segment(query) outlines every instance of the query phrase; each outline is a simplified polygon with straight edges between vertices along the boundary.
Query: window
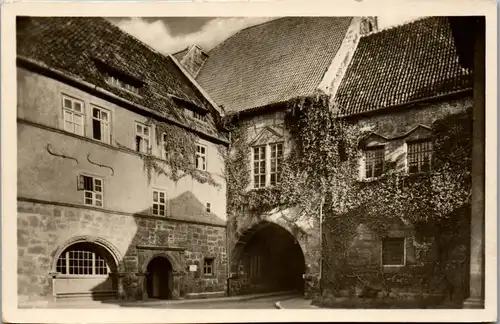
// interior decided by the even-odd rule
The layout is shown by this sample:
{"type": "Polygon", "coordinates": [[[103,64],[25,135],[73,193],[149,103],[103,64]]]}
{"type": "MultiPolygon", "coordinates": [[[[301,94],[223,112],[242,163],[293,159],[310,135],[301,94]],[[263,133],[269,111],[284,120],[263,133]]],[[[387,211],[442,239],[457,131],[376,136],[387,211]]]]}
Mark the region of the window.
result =
{"type": "Polygon", "coordinates": [[[253,147],[253,161],[254,165],[253,169],[254,179],[254,188],[260,188],[266,186],[266,146],[253,147]]]}
{"type": "Polygon", "coordinates": [[[161,158],[167,160],[168,158],[168,144],[167,146],[168,140],[167,135],[168,134],[164,133],[162,135],[161,153],[161,158]]]}
{"type": "Polygon", "coordinates": [[[272,185],[276,185],[280,183],[281,163],[282,165],[283,157],[283,144],[281,143],[275,143],[277,144],[272,144],[270,145],[271,151],[271,161],[270,180],[270,184],[272,185]]]}
{"type": "Polygon", "coordinates": [[[432,150],[432,145],[430,141],[420,141],[418,142],[411,142],[407,143],[408,147],[407,157],[408,169],[408,173],[414,173],[430,171],[431,166],[432,150]]]}
{"type": "Polygon", "coordinates": [[[109,77],[108,75],[108,83],[114,86],[133,93],[138,94],[139,94],[139,89],[138,87],[133,85],[129,82],[125,81],[125,80],[114,75],[110,75],[109,77]]]}
{"type": "Polygon", "coordinates": [[[208,201],[206,204],[206,212],[209,213],[211,212],[211,205],[208,201]]]}
{"type": "Polygon", "coordinates": [[[205,171],[206,169],[206,147],[202,145],[196,145],[196,167],[197,169],[205,171]]]}
{"type": "Polygon", "coordinates": [[[215,258],[205,258],[203,264],[203,271],[204,275],[214,275],[215,271],[214,267],[215,263],[215,258]]]}
{"type": "Polygon", "coordinates": [[[136,151],[139,152],[144,153],[148,153],[150,150],[150,127],[143,124],[137,123],[136,124],[136,151]]]}
{"type": "Polygon", "coordinates": [[[78,180],[79,181],[78,189],[84,191],[84,204],[87,205],[101,207],[103,206],[103,180],[92,176],[80,175],[78,180]]]}
{"type": "Polygon", "coordinates": [[[109,143],[110,141],[109,122],[110,124],[110,115],[109,111],[96,107],[92,107],[92,118],[93,138],[102,142],[109,143]]]}
{"type": "Polygon", "coordinates": [[[153,192],[153,215],[160,216],[166,216],[166,192],[162,190],[158,190],[154,189],[153,192]]]}
{"type": "Polygon", "coordinates": [[[385,238],[382,243],[382,261],[383,265],[390,266],[398,266],[405,265],[405,238],[385,238]]]}
{"type": "Polygon", "coordinates": [[[75,275],[80,275],[84,276],[89,275],[108,275],[111,271],[108,263],[102,255],[101,251],[91,244],[85,243],[77,243],[63,252],[57,261],[56,271],[62,274],[75,275]]]}
{"type": "Polygon", "coordinates": [[[205,114],[194,111],[192,111],[192,117],[197,120],[204,122],[206,122],[206,118],[205,114]]]}
{"type": "Polygon", "coordinates": [[[63,96],[63,112],[64,126],[64,130],[75,134],[83,136],[84,134],[84,105],[83,101],[65,96],[63,96]]]}
{"type": "Polygon", "coordinates": [[[385,148],[383,147],[379,147],[375,148],[370,148],[365,151],[365,178],[369,179],[374,178],[381,176],[384,170],[385,148]]]}

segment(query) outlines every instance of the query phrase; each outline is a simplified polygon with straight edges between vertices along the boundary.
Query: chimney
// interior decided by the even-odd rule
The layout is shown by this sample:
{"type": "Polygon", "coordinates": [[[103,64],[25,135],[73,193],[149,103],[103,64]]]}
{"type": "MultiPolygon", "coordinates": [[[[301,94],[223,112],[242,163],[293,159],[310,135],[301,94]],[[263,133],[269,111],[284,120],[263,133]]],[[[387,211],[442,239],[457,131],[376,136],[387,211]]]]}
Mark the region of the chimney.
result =
{"type": "Polygon", "coordinates": [[[179,62],[188,72],[194,79],[201,69],[206,60],[207,60],[208,56],[198,45],[192,45],[188,47],[186,54],[182,57],[178,58],[179,62]]]}
{"type": "Polygon", "coordinates": [[[363,17],[361,18],[360,29],[360,35],[364,35],[379,31],[378,30],[378,26],[377,19],[376,17],[363,17]]]}

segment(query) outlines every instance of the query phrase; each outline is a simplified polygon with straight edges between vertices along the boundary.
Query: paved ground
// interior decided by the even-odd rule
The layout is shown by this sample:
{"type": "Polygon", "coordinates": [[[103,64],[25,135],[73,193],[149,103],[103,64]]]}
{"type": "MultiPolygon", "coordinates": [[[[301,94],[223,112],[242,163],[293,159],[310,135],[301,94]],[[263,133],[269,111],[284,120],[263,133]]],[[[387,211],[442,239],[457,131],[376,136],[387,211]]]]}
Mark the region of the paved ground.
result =
{"type": "Polygon", "coordinates": [[[308,300],[303,298],[304,297],[293,297],[295,298],[285,299],[281,299],[277,305],[277,308],[284,309],[314,309],[319,307],[311,305],[312,300],[308,300]]]}
{"type": "Polygon", "coordinates": [[[273,297],[264,297],[248,300],[232,301],[228,301],[198,302],[177,304],[157,305],[151,306],[151,308],[163,308],[186,309],[276,309],[275,303],[279,301],[284,297],[280,296],[275,296],[273,297]]]}
{"type": "Polygon", "coordinates": [[[293,292],[280,292],[282,293],[263,294],[218,298],[199,300],[183,300],[169,301],[155,300],[130,302],[118,301],[108,301],[104,302],[94,301],[68,301],[36,305],[27,308],[45,308],[86,309],[125,308],[145,308],[168,309],[275,309],[280,308],[280,302],[286,306],[281,308],[308,308],[303,306],[304,302],[301,303],[304,299],[293,292]],[[286,301],[291,300],[291,302],[286,301]]]}

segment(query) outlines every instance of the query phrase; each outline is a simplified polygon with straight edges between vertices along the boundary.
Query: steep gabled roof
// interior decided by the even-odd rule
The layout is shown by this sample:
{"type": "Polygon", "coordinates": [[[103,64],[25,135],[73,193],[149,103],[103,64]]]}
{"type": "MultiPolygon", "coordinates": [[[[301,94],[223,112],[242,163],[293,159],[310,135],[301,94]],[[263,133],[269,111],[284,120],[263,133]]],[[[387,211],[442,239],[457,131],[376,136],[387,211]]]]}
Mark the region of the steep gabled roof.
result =
{"type": "Polygon", "coordinates": [[[223,105],[227,112],[238,112],[275,103],[286,101],[292,98],[311,94],[315,91],[336,54],[346,34],[351,22],[351,17],[288,17],[274,20],[242,30],[211,50],[208,58],[196,79],[215,101],[219,105],[223,105]]]}
{"type": "Polygon", "coordinates": [[[181,108],[192,106],[215,113],[214,109],[203,95],[169,56],[162,55],[112,24],[103,18],[85,17],[17,17],[17,57],[35,61],[106,90],[133,103],[146,107],[203,133],[220,138],[220,134],[213,123],[201,123],[188,119],[181,108]],[[117,71],[142,83],[139,95],[126,91],[108,84],[103,68],[117,71]]]}
{"type": "Polygon", "coordinates": [[[471,71],[465,69],[460,66],[448,19],[444,17],[430,17],[381,31],[361,38],[352,60],[342,80],[335,99],[344,115],[363,113],[433,97],[471,88],[472,84],[471,71]]]}

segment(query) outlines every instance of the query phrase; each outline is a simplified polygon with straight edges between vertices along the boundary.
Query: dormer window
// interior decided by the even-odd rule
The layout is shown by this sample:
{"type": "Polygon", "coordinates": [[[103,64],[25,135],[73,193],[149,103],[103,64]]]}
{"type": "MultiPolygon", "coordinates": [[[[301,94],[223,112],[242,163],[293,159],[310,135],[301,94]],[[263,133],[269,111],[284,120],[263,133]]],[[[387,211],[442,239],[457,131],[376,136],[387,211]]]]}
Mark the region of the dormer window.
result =
{"type": "Polygon", "coordinates": [[[122,70],[118,67],[113,65],[98,58],[94,58],[94,61],[98,69],[102,74],[108,84],[112,86],[128,92],[138,95],[140,94],[140,89],[145,83],[137,76],[131,75],[122,70]]]}
{"type": "Polygon", "coordinates": [[[111,85],[136,94],[139,94],[139,87],[131,84],[131,82],[128,82],[120,78],[115,75],[108,75],[108,79],[107,82],[111,85]]]}
{"type": "Polygon", "coordinates": [[[196,111],[192,111],[192,116],[193,118],[202,122],[206,122],[206,115],[202,113],[196,111]]]}

